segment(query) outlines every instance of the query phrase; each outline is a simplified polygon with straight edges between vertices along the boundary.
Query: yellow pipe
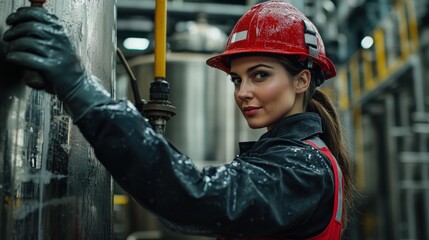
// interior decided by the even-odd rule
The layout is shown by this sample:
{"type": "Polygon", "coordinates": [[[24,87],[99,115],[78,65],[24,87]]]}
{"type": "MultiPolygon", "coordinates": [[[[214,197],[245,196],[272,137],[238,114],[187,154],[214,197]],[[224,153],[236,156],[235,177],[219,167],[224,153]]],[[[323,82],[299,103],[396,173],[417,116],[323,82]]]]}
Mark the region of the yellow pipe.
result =
{"type": "Polygon", "coordinates": [[[363,60],[363,76],[364,82],[365,92],[368,92],[372,90],[375,86],[376,85],[374,81],[373,74],[372,59],[370,50],[365,50],[362,52],[363,60]]]}
{"type": "Polygon", "coordinates": [[[128,196],[124,195],[115,194],[114,197],[114,201],[113,199],[114,205],[124,205],[128,204],[129,200],[128,196]]]}
{"type": "Polygon", "coordinates": [[[387,68],[387,64],[385,48],[385,39],[383,30],[378,28],[374,32],[374,40],[376,56],[377,64],[376,62],[377,69],[377,73],[378,79],[376,80],[380,81],[384,79],[388,76],[387,68]]]}
{"type": "Polygon", "coordinates": [[[360,190],[364,190],[365,188],[365,170],[364,172],[365,166],[364,156],[363,135],[362,116],[361,107],[359,106],[353,109],[354,127],[354,132],[355,136],[354,137],[355,141],[354,145],[355,145],[355,164],[356,172],[356,184],[358,189],[360,190]]]}
{"type": "Polygon", "coordinates": [[[405,7],[403,3],[399,3],[396,5],[396,9],[398,16],[399,28],[400,44],[401,52],[401,56],[402,60],[406,60],[409,55],[409,46],[408,29],[405,12],[404,7],[405,7]]]}
{"type": "Polygon", "coordinates": [[[154,58],[155,60],[154,73],[155,79],[160,78],[165,79],[166,73],[166,28],[167,4],[167,0],[156,0],[155,13],[155,54],[154,58]]]}
{"type": "Polygon", "coordinates": [[[418,34],[418,26],[416,12],[414,2],[415,1],[410,0],[406,1],[406,2],[408,13],[407,11],[408,15],[409,19],[408,18],[410,34],[411,42],[411,49],[413,52],[417,50],[418,48],[419,43],[418,34]]]}
{"type": "Polygon", "coordinates": [[[359,62],[360,52],[359,52],[354,55],[350,61],[349,66],[350,75],[352,87],[352,104],[355,103],[360,100],[362,92],[361,93],[360,79],[359,66],[359,62]]]}
{"type": "Polygon", "coordinates": [[[339,106],[342,111],[344,111],[348,110],[349,106],[350,106],[349,101],[348,83],[347,74],[346,70],[342,69],[343,70],[338,71],[338,76],[339,82],[338,80],[339,88],[339,106]]]}

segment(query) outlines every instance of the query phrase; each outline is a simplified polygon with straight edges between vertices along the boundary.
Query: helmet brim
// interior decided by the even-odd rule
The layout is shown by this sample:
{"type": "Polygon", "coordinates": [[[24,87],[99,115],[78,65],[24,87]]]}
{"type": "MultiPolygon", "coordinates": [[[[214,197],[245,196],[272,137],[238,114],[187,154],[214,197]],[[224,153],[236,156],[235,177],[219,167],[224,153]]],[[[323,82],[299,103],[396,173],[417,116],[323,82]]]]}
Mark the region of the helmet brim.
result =
{"type": "Polygon", "coordinates": [[[282,53],[284,54],[279,54],[278,50],[272,50],[272,51],[265,49],[258,50],[252,49],[247,50],[242,50],[226,51],[220,54],[214,56],[206,60],[206,64],[211,67],[216,68],[223,71],[228,74],[230,73],[230,61],[231,57],[243,54],[253,53],[257,54],[259,53],[263,53],[281,55],[298,55],[305,56],[312,59],[321,67],[322,71],[324,71],[326,75],[326,79],[332,78],[332,77],[336,76],[336,72],[335,67],[333,63],[329,58],[323,56],[319,56],[325,59],[323,63],[318,59],[306,53],[298,53],[290,54],[282,53]]]}

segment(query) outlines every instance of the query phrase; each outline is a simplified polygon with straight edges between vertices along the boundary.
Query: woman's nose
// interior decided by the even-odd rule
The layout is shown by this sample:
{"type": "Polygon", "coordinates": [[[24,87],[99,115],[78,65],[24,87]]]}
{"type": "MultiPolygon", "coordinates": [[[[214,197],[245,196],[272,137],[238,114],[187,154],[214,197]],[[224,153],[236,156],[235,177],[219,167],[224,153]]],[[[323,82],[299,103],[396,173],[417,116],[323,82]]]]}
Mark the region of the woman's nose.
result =
{"type": "Polygon", "coordinates": [[[251,84],[252,83],[250,83],[246,81],[242,81],[242,82],[238,88],[236,94],[237,98],[244,100],[253,98],[254,94],[253,92],[253,88],[251,84]]]}

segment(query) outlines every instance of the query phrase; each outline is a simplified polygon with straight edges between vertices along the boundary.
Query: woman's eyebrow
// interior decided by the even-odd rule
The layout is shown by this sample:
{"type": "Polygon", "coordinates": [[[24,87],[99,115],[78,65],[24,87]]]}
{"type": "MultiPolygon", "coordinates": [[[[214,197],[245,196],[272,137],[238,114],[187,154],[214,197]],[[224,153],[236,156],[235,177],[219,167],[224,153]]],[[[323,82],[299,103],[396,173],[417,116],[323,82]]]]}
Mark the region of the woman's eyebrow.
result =
{"type": "MultiPolygon", "coordinates": [[[[249,73],[256,69],[260,67],[264,67],[272,69],[274,68],[270,66],[265,64],[258,64],[256,65],[255,65],[251,67],[249,67],[246,71],[246,73],[249,73]]],[[[230,72],[230,75],[239,75],[233,72],[230,72]]]]}

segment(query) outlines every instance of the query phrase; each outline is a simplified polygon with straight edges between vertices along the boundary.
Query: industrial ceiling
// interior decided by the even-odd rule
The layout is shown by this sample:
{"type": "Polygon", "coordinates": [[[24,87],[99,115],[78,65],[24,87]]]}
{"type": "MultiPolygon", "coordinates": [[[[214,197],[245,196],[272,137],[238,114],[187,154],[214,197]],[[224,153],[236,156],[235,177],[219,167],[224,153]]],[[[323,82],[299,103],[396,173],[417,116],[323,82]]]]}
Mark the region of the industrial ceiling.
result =
{"type": "MultiPolygon", "coordinates": [[[[303,11],[317,26],[324,41],[328,56],[337,64],[344,60],[359,47],[360,40],[372,30],[382,16],[387,14],[390,4],[390,0],[350,0],[346,1],[328,0],[290,0],[291,3],[303,11]]],[[[195,21],[202,16],[206,19],[207,23],[221,29],[226,35],[230,32],[237,20],[253,5],[263,1],[251,0],[169,0],[167,3],[167,42],[170,36],[175,33],[177,24],[181,22],[191,21],[195,21]]],[[[153,40],[154,30],[154,17],[156,0],[117,0],[117,14],[118,44],[128,57],[144,53],[144,51],[131,51],[123,48],[123,42],[126,38],[133,37],[139,37],[153,40]]]]}

